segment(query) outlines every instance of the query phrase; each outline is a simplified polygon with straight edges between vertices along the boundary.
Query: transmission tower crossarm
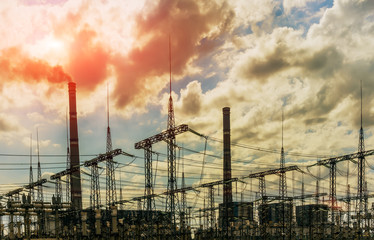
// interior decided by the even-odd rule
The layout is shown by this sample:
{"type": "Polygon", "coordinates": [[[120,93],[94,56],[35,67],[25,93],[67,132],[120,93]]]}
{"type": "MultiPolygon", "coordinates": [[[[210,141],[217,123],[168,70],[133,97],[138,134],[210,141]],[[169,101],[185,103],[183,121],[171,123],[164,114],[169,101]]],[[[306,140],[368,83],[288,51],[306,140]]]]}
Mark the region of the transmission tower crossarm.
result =
{"type": "MultiPolygon", "coordinates": [[[[329,195],[326,193],[322,193],[318,194],[310,194],[302,195],[291,197],[286,197],[282,198],[281,196],[275,196],[267,195],[265,196],[268,203],[269,202],[279,200],[289,201],[301,199],[313,198],[318,197],[325,196],[329,195]]],[[[253,201],[255,202],[262,201],[263,199],[264,198],[259,198],[255,200],[253,201]]]]}
{"type": "Polygon", "coordinates": [[[80,170],[80,166],[74,166],[76,167],[72,167],[69,169],[64,170],[53,175],[51,175],[50,179],[53,180],[54,180],[63,176],[72,174],[73,173],[80,170]]]}
{"type": "Polygon", "coordinates": [[[41,186],[41,185],[46,183],[47,181],[48,180],[44,178],[42,179],[37,181],[24,186],[25,189],[29,189],[33,188],[37,186],[41,186]]]}
{"type": "Polygon", "coordinates": [[[292,166],[285,167],[283,168],[273,169],[265,171],[250,174],[247,176],[243,178],[259,178],[263,177],[267,175],[271,175],[278,174],[285,172],[297,170],[300,170],[298,166],[294,165],[292,166]]]}
{"type": "MultiPolygon", "coordinates": [[[[99,154],[99,156],[92,159],[84,162],[84,166],[87,167],[89,167],[100,162],[107,161],[105,160],[111,159],[115,156],[117,156],[125,153],[120,149],[116,149],[114,150],[113,150],[103,154],[99,154]]],[[[132,156],[134,155],[128,154],[124,154],[127,155],[132,156]]]]}
{"type": "Polygon", "coordinates": [[[337,163],[343,161],[350,160],[356,163],[356,162],[352,160],[361,157],[369,156],[374,155],[374,149],[372,150],[371,150],[349,154],[341,156],[334,157],[317,161],[317,163],[307,166],[310,167],[321,165],[325,165],[325,166],[330,164],[333,162],[337,163]]]}
{"type": "Polygon", "coordinates": [[[232,179],[225,180],[221,180],[207,183],[201,184],[197,187],[209,187],[217,185],[225,184],[227,183],[239,181],[239,179],[237,178],[230,178],[232,179]]]}
{"type": "Polygon", "coordinates": [[[199,133],[196,131],[190,128],[189,127],[188,131],[200,137],[207,139],[209,137],[204,135],[200,133],[199,133]]]}
{"type": "MultiPolygon", "coordinates": [[[[223,184],[230,182],[241,181],[240,179],[236,178],[232,178],[228,180],[221,180],[207,183],[201,184],[197,186],[190,186],[173,190],[172,193],[178,193],[188,191],[199,191],[196,189],[201,188],[203,188],[210,187],[223,184]]],[[[163,195],[167,195],[171,193],[171,191],[168,191],[158,194],[145,195],[137,197],[135,197],[129,200],[124,200],[116,202],[117,203],[121,204],[122,203],[126,203],[136,201],[140,201],[148,198],[149,197],[158,197],[163,195]]]]}
{"type": "MultiPolygon", "coordinates": [[[[358,196],[352,196],[348,197],[340,198],[337,200],[345,202],[353,200],[359,200],[360,197],[358,196]]],[[[374,194],[370,194],[364,197],[370,198],[374,198],[374,194]]]]}
{"type": "Polygon", "coordinates": [[[136,143],[135,144],[135,149],[143,149],[148,146],[158,142],[167,140],[171,138],[173,136],[175,136],[188,131],[189,129],[188,125],[186,124],[182,124],[172,129],[168,129],[163,131],[160,133],[143,140],[136,143]]]}
{"type": "Polygon", "coordinates": [[[329,194],[325,193],[320,193],[316,194],[307,194],[298,196],[290,197],[293,199],[300,199],[319,197],[326,196],[329,194]]]}
{"type": "Polygon", "coordinates": [[[9,192],[4,195],[8,197],[9,197],[13,195],[21,193],[24,189],[23,187],[19,188],[18,188],[14,190],[10,191],[9,192]]]}

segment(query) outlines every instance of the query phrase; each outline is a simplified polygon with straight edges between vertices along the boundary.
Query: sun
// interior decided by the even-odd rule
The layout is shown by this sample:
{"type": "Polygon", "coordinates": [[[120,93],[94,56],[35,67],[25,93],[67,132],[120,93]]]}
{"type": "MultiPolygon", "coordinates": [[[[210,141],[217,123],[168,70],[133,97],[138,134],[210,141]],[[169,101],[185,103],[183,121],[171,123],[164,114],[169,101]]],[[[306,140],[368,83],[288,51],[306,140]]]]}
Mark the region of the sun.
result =
{"type": "Polygon", "coordinates": [[[51,34],[47,36],[46,36],[42,39],[39,40],[30,46],[28,46],[28,49],[31,55],[36,58],[42,59],[48,62],[53,65],[58,65],[62,64],[67,61],[68,51],[68,47],[65,41],[57,38],[51,34]]]}
{"type": "Polygon", "coordinates": [[[51,35],[48,36],[42,40],[42,45],[44,45],[46,51],[54,52],[59,53],[57,52],[63,53],[61,52],[65,51],[65,44],[62,40],[55,37],[51,35]]]}
{"type": "Polygon", "coordinates": [[[64,49],[64,45],[63,41],[57,39],[52,37],[52,38],[47,39],[46,42],[46,48],[51,50],[54,51],[62,51],[64,49]]]}

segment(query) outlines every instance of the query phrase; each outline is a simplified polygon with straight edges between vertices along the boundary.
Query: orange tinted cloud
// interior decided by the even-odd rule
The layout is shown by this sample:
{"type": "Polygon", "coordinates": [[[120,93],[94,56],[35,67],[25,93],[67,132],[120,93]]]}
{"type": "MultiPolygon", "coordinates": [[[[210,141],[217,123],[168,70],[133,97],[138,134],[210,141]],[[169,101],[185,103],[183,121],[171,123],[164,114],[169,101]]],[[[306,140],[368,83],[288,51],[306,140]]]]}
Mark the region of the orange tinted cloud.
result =
{"type": "Polygon", "coordinates": [[[110,53],[104,49],[100,43],[94,42],[96,36],[96,32],[87,27],[82,30],[74,37],[74,41],[71,45],[69,51],[69,62],[67,66],[67,70],[75,81],[76,81],[80,88],[87,90],[94,90],[95,87],[106,78],[107,74],[107,68],[110,58],[110,53]]]}
{"type": "Polygon", "coordinates": [[[6,81],[19,80],[32,83],[41,81],[46,80],[52,83],[60,83],[66,81],[71,81],[70,76],[66,74],[61,66],[51,66],[46,62],[42,60],[29,57],[18,48],[14,47],[13,48],[3,49],[0,53],[0,76],[6,81]]]}
{"type": "MultiPolygon", "coordinates": [[[[208,4],[200,4],[196,1],[182,0],[160,0],[158,5],[151,9],[145,14],[138,15],[136,23],[136,38],[141,44],[133,49],[127,57],[118,56],[113,59],[113,64],[116,70],[118,79],[118,85],[115,91],[116,103],[118,107],[123,107],[130,103],[135,97],[144,97],[139,95],[145,87],[145,79],[163,75],[168,73],[169,67],[168,39],[171,34],[172,62],[173,74],[181,74],[190,60],[195,57],[208,53],[212,50],[211,46],[217,47],[223,43],[220,39],[221,35],[227,32],[233,17],[233,14],[228,5],[224,3],[219,5],[210,0],[208,4]]],[[[168,83],[167,78],[164,83],[168,83]]]]}
{"type": "MultiPolygon", "coordinates": [[[[100,28],[89,22],[84,22],[81,16],[92,13],[83,7],[76,13],[67,13],[66,18],[53,22],[53,33],[57,39],[62,39],[70,44],[67,49],[68,53],[67,61],[64,65],[67,75],[60,66],[50,66],[46,61],[29,58],[16,48],[4,50],[0,60],[0,73],[11,79],[22,79],[26,81],[32,81],[45,79],[51,82],[59,82],[69,79],[68,75],[76,82],[81,90],[91,92],[107,78],[109,73],[108,68],[112,66],[117,79],[117,85],[112,96],[115,100],[117,107],[123,108],[135,102],[141,107],[148,103],[150,95],[157,95],[168,82],[168,78],[162,83],[159,77],[169,73],[169,52],[168,39],[171,35],[172,63],[172,74],[182,74],[191,61],[212,52],[223,44],[224,34],[229,34],[234,15],[229,5],[224,2],[219,4],[213,2],[205,3],[186,0],[160,0],[156,5],[148,3],[144,6],[154,6],[149,9],[145,9],[136,16],[134,31],[135,45],[125,56],[109,47],[110,39],[104,39],[100,28]]],[[[121,25],[125,23],[115,22],[113,24],[121,25]]]]}

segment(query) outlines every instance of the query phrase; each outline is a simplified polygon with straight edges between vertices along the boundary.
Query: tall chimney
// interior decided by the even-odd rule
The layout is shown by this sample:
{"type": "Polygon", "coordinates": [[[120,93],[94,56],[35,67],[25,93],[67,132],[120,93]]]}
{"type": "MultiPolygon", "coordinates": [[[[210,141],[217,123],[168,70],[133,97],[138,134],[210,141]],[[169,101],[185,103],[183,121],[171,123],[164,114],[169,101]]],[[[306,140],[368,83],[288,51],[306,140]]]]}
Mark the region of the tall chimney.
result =
{"type": "MultiPolygon", "coordinates": [[[[225,107],[224,109],[223,107],[223,177],[224,181],[232,179],[231,178],[231,148],[230,143],[231,145],[230,138],[230,109],[229,107],[225,107]]],[[[231,182],[229,183],[225,183],[223,187],[224,187],[223,203],[228,204],[232,202],[232,184],[231,182]]]]}
{"type": "MultiPolygon", "coordinates": [[[[68,82],[69,92],[69,109],[70,131],[70,148],[71,152],[70,161],[70,167],[72,168],[80,165],[79,153],[78,132],[77,118],[76,105],[76,83],[72,82],[68,82]]],[[[82,210],[82,192],[81,187],[80,168],[78,171],[74,171],[71,176],[71,182],[70,180],[71,188],[71,199],[73,209],[82,210]]]]}
{"type": "MultiPolygon", "coordinates": [[[[230,135],[230,108],[226,107],[222,109],[223,111],[223,181],[229,181],[231,178],[231,158],[230,135]]],[[[228,239],[228,228],[232,219],[232,212],[233,214],[232,207],[232,182],[226,182],[223,185],[223,217],[222,221],[223,233],[228,239]]]]}

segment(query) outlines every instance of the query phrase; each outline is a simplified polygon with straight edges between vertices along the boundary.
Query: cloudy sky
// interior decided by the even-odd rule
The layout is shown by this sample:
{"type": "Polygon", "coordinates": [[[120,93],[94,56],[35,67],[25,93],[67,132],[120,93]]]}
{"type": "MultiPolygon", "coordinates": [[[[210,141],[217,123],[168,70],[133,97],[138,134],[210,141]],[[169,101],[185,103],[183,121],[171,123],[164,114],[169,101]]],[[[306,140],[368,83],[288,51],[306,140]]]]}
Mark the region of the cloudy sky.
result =
{"type": "MultiPolygon", "coordinates": [[[[208,136],[208,141],[188,132],[178,137],[179,175],[184,168],[187,185],[216,180],[222,176],[222,107],[231,107],[231,129],[232,141],[238,144],[232,148],[233,176],[239,177],[263,169],[278,167],[281,144],[282,110],[284,114],[284,144],[287,165],[306,166],[325,156],[340,155],[357,151],[360,122],[360,80],[363,86],[363,121],[366,149],[374,148],[372,133],[374,121],[374,0],[239,0],[193,1],[177,0],[141,1],[5,0],[0,2],[0,148],[1,158],[0,192],[4,193],[17,186],[29,182],[28,166],[30,147],[30,133],[33,137],[32,152],[36,155],[36,132],[38,128],[42,169],[44,177],[64,169],[66,158],[66,115],[68,104],[67,81],[77,82],[78,120],[81,161],[89,160],[94,155],[106,151],[106,98],[108,85],[110,98],[110,122],[113,146],[135,155],[136,159],[118,157],[117,189],[120,183],[127,198],[143,194],[144,182],[143,151],[134,149],[134,143],[166,129],[169,88],[169,35],[171,40],[172,94],[174,101],[176,124],[187,124],[196,131],[208,136]]],[[[153,155],[156,169],[156,193],[166,189],[165,157],[166,143],[159,143],[153,147],[158,154],[153,155]]],[[[245,199],[253,199],[257,190],[257,181],[246,180],[248,184],[238,184],[236,197],[242,193],[245,199]]],[[[289,194],[300,195],[302,174],[288,174],[289,194]]],[[[338,195],[345,195],[346,163],[338,164],[339,176],[338,195]]],[[[351,163],[349,177],[352,193],[357,191],[355,165],[351,163]]],[[[267,191],[277,193],[277,177],[268,177],[267,191]]],[[[305,176],[307,193],[313,193],[315,189],[313,178],[305,176]]],[[[83,186],[88,194],[89,176],[83,173],[83,186]]],[[[373,181],[373,176],[368,166],[367,181],[373,181]]],[[[35,180],[37,157],[33,156],[33,163],[35,180]]],[[[328,181],[323,180],[324,191],[328,192],[328,181]]],[[[374,165],[374,159],[367,158],[368,165],[374,165]]],[[[329,172],[326,168],[321,168],[321,176],[329,172]]],[[[155,201],[161,209],[163,199],[155,201]]],[[[101,180],[104,191],[105,173],[101,180]]],[[[318,168],[310,170],[317,175],[318,168]]],[[[53,187],[46,192],[53,194],[53,187]]]]}

